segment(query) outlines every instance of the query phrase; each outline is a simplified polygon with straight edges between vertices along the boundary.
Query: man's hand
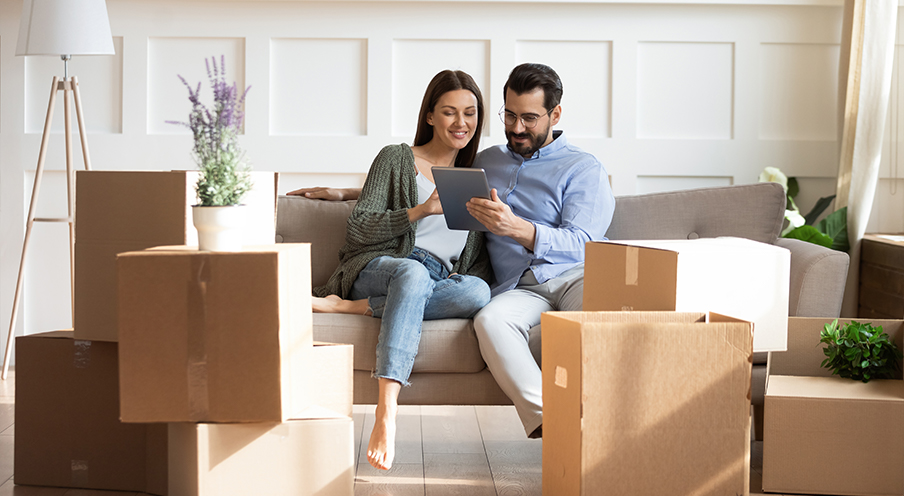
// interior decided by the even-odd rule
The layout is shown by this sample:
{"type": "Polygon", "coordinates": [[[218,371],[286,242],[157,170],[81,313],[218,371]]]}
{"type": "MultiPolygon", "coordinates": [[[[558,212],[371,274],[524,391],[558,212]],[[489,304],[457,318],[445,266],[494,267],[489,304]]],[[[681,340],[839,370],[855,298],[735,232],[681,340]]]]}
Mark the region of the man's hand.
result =
{"type": "Polygon", "coordinates": [[[494,187],[491,191],[491,199],[473,198],[466,205],[469,213],[485,226],[494,234],[510,237],[529,250],[533,251],[536,229],[533,224],[515,215],[509,206],[499,199],[497,191],[494,187]]]}
{"type": "Polygon", "coordinates": [[[310,188],[303,188],[288,192],[287,195],[302,196],[312,199],[320,199],[330,201],[355,200],[359,197],[361,190],[356,188],[338,188],[316,187],[310,188]]]}

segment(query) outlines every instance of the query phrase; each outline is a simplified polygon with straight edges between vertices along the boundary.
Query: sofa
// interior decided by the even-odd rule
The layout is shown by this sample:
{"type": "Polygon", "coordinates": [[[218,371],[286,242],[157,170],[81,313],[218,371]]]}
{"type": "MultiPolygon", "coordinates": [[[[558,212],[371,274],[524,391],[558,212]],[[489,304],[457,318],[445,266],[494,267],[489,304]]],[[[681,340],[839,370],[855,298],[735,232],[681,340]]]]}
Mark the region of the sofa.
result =
{"type": "MultiPolygon", "coordinates": [[[[725,236],[742,237],[787,248],[791,253],[789,315],[832,318],[839,316],[849,261],[847,254],[798,240],[780,238],[786,201],[783,188],[774,182],[617,197],[615,213],[607,234],[610,240],[669,239],[692,239],[725,236]]],[[[502,405],[511,403],[498,386],[482,360],[471,321],[466,319],[424,321],[419,350],[410,380],[411,386],[403,389],[399,397],[400,404],[423,404],[502,405]]],[[[323,285],[338,265],[337,253],[345,241],[346,220],[355,205],[354,201],[323,201],[294,196],[280,196],[278,200],[276,234],[277,242],[311,243],[312,285],[323,285]]],[[[370,375],[375,366],[375,353],[380,321],[364,315],[314,314],[314,340],[354,344],[354,403],[373,404],[377,402],[377,383],[370,375]]],[[[752,394],[756,423],[755,432],[761,433],[762,411],[766,372],[766,353],[754,355],[752,394]]]]}

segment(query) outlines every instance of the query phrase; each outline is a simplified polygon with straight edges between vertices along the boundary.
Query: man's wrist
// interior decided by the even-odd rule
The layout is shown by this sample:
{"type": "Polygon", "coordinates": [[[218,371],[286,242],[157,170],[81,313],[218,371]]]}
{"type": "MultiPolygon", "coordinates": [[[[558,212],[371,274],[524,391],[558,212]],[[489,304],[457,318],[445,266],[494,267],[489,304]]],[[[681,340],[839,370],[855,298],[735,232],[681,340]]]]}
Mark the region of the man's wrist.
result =
{"type": "Polygon", "coordinates": [[[522,218],[518,217],[522,223],[518,230],[517,241],[529,251],[533,251],[535,243],[536,233],[536,228],[533,223],[522,218]]]}

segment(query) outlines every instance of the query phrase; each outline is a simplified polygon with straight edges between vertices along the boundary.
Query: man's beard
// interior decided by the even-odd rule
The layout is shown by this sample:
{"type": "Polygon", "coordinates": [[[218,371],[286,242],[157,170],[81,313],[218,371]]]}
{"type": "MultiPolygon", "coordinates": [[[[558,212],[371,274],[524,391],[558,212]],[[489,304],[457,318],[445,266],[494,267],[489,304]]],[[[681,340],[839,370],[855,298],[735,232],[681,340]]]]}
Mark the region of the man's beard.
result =
{"type": "Polygon", "coordinates": [[[549,126],[543,132],[533,136],[526,132],[524,133],[517,134],[507,131],[505,133],[507,140],[508,147],[516,153],[526,157],[530,157],[543,146],[547,139],[549,132],[549,126]],[[528,138],[529,142],[522,144],[513,142],[513,138],[517,138],[528,138]]]}

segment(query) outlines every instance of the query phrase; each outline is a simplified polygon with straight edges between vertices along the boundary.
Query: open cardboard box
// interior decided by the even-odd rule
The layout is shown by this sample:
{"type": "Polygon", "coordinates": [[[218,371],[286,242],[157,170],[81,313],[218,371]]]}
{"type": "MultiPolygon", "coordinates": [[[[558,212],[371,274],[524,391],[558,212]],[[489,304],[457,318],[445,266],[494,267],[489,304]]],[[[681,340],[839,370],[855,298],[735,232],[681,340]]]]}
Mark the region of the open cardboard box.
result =
{"type": "Polygon", "coordinates": [[[72,330],[22,336],[16,339],[16,376],[14,480],[16,484],[127,491],[165,495],[167,488],[167,426],[162,424],[126,424],[119,421],[119,401],[117,343],[74,339],[72,330]]]}
{"type": "MultiPolygon", "coordinates": [[[[76,171],[75,319],[74,326],[76,339],[118,341],[116,309],[116,254],[164,245],[197,245],[197,232],[192,223],[191,205],[197,203],[195,184],[199,176],[199,171],[76,171]]],[[[275,220],[278,189],[278,173],[256,171],[251,173],[254,186],[244,199],[250,221],[245,234],[250,244],[269,244],[275,242],[275,220]]]]}
{"type": "MultiPolygon", "coordinates": [[[[121,417],[126,422],[279,422],[298,417],[298,412],[311,405],[313,384],[309,377],[313,360],[309,244],[278,244],[231,252],[200,252],[190,247],[164,247],[118,255],[121,417]]],[[[351,363],[341,362],[337,366],[348,367],[350,395],[351,363]]]]}
{"type": "MultiPolygon", "coordinates": [[[[830,370],[819,366],[825,357],[820,339],[820,331],[833,319],[791,317],[789,321],[789,339],[787,352],[771,353],[765,400],[763,460],[763,490],[769,492],[871,496],[904,494],[904,384],[899,373],[896,379],[872,380],[868,383],[833,376],[830,370]]],[[[899,348],[904,349],[904,320],[853,319],[882,327],[899,348]]],[[[843,324],[850,320],[839,320],[843,324]]]]}
{"type": "Polygon", "coordinates": [[[715,314],[662,312],[549,312],[542,314],[543,402],[544,406],[543,493],[560,496],[604,493],[626,495],[682,494],[749,495],[750,385],[753,334],[751,323],[715,314]]]}
{"type": "Polygon", "coordinates": [[[783,248],[742,238],[725,237],[688,240],[596,241],[586,243],[583,311],[645,311],[716,312],[752,322],[755,327],[754,352],[786,350],[790,267],[790,252],[783,248]]]}

